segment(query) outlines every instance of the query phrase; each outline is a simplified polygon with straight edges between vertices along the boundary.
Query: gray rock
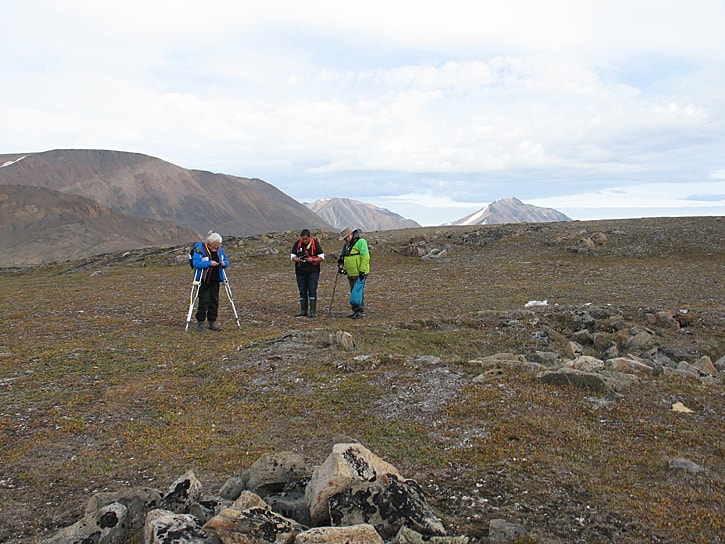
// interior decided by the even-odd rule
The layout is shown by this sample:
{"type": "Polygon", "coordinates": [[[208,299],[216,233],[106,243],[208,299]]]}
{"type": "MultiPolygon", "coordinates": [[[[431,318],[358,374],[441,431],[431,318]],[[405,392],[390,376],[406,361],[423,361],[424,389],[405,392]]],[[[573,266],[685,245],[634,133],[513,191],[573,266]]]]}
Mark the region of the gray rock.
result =
{"type": "Polygon", "coordinates": [[[305,491],[307,503],[313,523],[318,526],[326,524],[329,520],[328,501],[330,497],[360,482],[372,481],[387,474],[400,478],[400,475],[395,467],[384,461],[360,444],[354,443],[338,443],[333,446],[332,451],[321,465],[314,470],[312,477],[305,491]]]}
{"type": "Polygon", "coordinates": [[[668,463],[668,468],[671,470],[684,470],[693,474],[697,474],[705,471],[705,469],[701,466],[689,460],[682,458],[673,458],[668,463]]]}
{"type": "Polygon", "coordinates": [[[131,531],[139,531],[143,528],[146,516],[148,512],[155,509],[159,506],[161,499],[160,493],[156,489],[142,487],[144,488],[135,488],[118,492],[106,492],[94,494],[89,500],[86,506],[85,513],[90,514],[104,507],[113,503],[118,503],[122,504],[127,508],[128,512],[127,518],[128,522],[128,529],[131,531]]]}
{"type": "Polygon", "coordinates": [[[323,527],[310,529],[297,535],[294,540],[293,544],[334,544],[338,543],[351,544],[383,544],[384,541],[371,525],[362,524],[358,525],[345,527],[323,527]]]}
{"type": "Polygon", "coordinates": [[[493,519],[489,521],[489,541],[492,543],[512,543],[524,536],[528,535],[528,531],[521,525],[510,523],[502,519],[493,519]]]}
{"type": "Polygon", "coordinates": [[[311,476],[312,472],[303,458],[298,454],[288,451],[262,455],[249,469],[243,476],[243,480],[246,489],[255,493],[263,498],[269,494],[281,492],[289,483],[311,476]]]}
{"type": "Polygon", "coordinates": [[[313,525],[305,497],[304,491],[295,490],[297,491],[283,492],[278,494],[268,495],[265,499],[271,510],[287,518],[294,520],[303,525],[309,527],[313,525]]]}
{"type": "Polygon", "coordinates": [[[405,526],[403,526],[392,541],[392,544],[468,544],[470,539],[466,536],[435,536],[423,535],[405,526]]]}
{"type": "Polygon", "coordinates": [[[329,498],[329,513],[332,526],[342,526],[366,523],[373,525],[378,533],[385,539],[391,539],[404,524],[422,534],[434,536],[446,536],[446,531],[441,521],[426,504],[420,486],[413,480],[400,480],[390,474],[371,482],[361,482],[329,498]]]}
{"type": "Polygon", "coordinates": [[[216,536],[205,531],[197,518],[188,514],[179,514],[166,510],[158,509],[150,512],[147,516],[144,528],[143,539],[144,544],[222,544],[216,536]]]}
{"type": "Polygon", "coordinates": [[[219,494],[222,499],[236,500],[246,488],[244,480],[242,477],[232,477],[227,479],[220,489],[219,494]]]}
{"type": "Polygon", "coordinates": [[[207,533],[215,535],[224,543],[248,543],[260,542],[282,544],[286,544],[292,541],[295,535],[308,529],[296,522],[279,515],[266,508],[252,508],[241,511],[231,508],[226,508],[206,523],[203,528],[207,533]]]}
{"type": "Polygon", "coordinates": [[[50,538],[43,540],[41,544],[77,544],[81,543],[104,544],[122,544],[128,536],[128,525],[127,521],[128,511],[125,505],[118,503],[112,503],[85,515],[82,519],[70,526],[60,530],[50,538]]]}
{"type": "Polygon", "coordinates": [[[189,507],[201,497],[202,484],[196,478],[193,471],[188,471],[173,483],[162,498],[160,504],[160,509],[171,511],[177,513],[189,513],[189,507]]]}

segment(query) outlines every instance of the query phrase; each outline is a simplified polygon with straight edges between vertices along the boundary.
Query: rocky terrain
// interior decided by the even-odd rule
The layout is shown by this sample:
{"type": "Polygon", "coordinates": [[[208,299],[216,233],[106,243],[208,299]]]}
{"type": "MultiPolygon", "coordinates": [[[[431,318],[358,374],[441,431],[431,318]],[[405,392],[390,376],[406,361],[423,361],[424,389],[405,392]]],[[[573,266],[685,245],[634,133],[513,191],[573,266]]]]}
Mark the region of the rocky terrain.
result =
{"type": "Polygon", "coordinates": [[[347,320],[346,283],[335,273],[334,258],[341,245],[333,233],[318,233],[329,260],[323,271],[317,319],[293,318],[298,300],[287,252],[297,233],[289,232],[224,240],[232,265],[228,273],[242,327],[237,329],[228,301],[222,298],[222,333],[183,331],[191,280],[183,246],[151,248],[0,273],[5,323],[0,332],[0,541],[13,544],[43,540],[80,519],[93,496],[143,487],[165,490],[191,469],[207,491],[217,495],[229,478],[240,477],[263,455],[292,451],[312,467],[322,464],[336,442],[359,442],[418,484],[449,535],[467,536],[472,543],[502,541],[498,521],[520,528],[519,542],[561,543],[570,542],[722,542],[725,465],[723,359],[725,352],[725,255],[723,218],[706,217],[425,228],[371,233],[372,270],[367,287],[365,320],[347,320]]]}

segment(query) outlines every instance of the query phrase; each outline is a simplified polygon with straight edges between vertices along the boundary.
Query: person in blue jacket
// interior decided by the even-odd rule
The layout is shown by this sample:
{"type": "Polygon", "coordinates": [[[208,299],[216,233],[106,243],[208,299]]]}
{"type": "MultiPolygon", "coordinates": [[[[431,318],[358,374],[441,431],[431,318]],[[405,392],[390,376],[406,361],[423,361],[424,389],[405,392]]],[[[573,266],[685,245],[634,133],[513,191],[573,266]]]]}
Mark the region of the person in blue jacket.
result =
{"type": "Polygon", "coordinates": [[[209,231],[208,236],[203,240],[195,244],[192,256],[192,263],[195,270],[195,281],[201,281],[198,294],[199,302],[196,314],[197,331],[204,331],[204,322],[208,319],[208,328],[213,331],[219,331],[223,329],[217,324],[220,284],[225,278],[223,269],[229,266],[229,262],[222,248],[222,238],[217,232],[209,231]]]}

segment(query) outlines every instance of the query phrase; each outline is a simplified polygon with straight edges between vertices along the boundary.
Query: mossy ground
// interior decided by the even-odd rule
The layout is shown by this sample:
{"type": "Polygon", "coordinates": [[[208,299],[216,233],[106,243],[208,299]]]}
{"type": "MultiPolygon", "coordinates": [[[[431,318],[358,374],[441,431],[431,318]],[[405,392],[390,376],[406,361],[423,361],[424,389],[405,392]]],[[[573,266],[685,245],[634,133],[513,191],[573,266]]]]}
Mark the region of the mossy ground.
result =
{"type": "MultiPolygon", "coordinates": [[[[243,329],[238,329],[223,291],[221,305],[222,333],[184,331],[191,279],[188,265],[174,261],[184,248],[148,251],[134,261],[117,256],[67,262],[0,274],[0,302],[5,318],[0,334],[0,542],[31,542],[77,520],[92,492],[144,485],[163,489],[190,467],[210,491],[249,467],[263,453],[285,449],[299,451],[314,464],[321,462],[339,437],[354,438],[422,484],[450,531],[485,543],[490,518],[503,518],[523,524],[541,542],[721,542],[724,530],[724,386],[665,376],[646,379],[609,408],[594,407],[588,391],[542,384],[533,373],[510,370],[489,384],[471,382],[481,370],[467,361],[499,352],[527,353],[536,346],[531,334],[544,328],[552,338],[551,348],[562,353],[572,326],[555,308],[617,307],[630,325],[644,328],[645,310],[687,311],[691,324],[686,331],[658,331],[658,342],[717,358],[725,354],[723,223],[715,217],[395,231],[370,234],[373,269],[366,292],[367,316],[358,322],[347,319],[347,281],[335,274],[334,259],[324,267],[317,319],[294,318],[298,299],[288,255],[294,232],[225,241],[232,265],[228,273],[243,329]],[[430,245],[449,246],[447,259],[424,261],[404,255],[410,236],[425,234],[430,245]],[[568,250],[585,232],[608,232],[609,244],[583,254],[568,250]],[[329,344],[329,334],[341,330],[352,333],[358,352],[342,352],[329,344]],[[685,457],[707,468],[700,475],[668,470],[668,459],[685,457]],[[524,309],[527,300],[549,300],[547,308],[524,309]],[[689,415],[671,412],[676,400],[695,411],[689,415]],[[438,356],[438,363],[419,356],[438,356]]],[[[339,250],[335,236],[321,234],[328,255],[339,250]]]]}

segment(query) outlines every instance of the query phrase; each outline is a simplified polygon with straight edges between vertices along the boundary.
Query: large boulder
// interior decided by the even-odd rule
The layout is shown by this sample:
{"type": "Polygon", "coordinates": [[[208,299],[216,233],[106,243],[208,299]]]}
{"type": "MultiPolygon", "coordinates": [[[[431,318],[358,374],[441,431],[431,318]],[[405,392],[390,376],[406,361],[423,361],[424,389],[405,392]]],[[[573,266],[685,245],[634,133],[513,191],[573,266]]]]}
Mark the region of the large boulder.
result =
{"type": "Polygon", "coordinates": [[[334,445],[332,451],[321,465],[315,469],[305,491],[305,497],[313,523],[317,526],[325,525],[329,523],[328,501],[330,497],[345,490],[358,483],[375,481],[386,475],[402,478],[397,469],[392,465],[384,461],[360,444],[356,443],[339,443],[334,445]]]}

